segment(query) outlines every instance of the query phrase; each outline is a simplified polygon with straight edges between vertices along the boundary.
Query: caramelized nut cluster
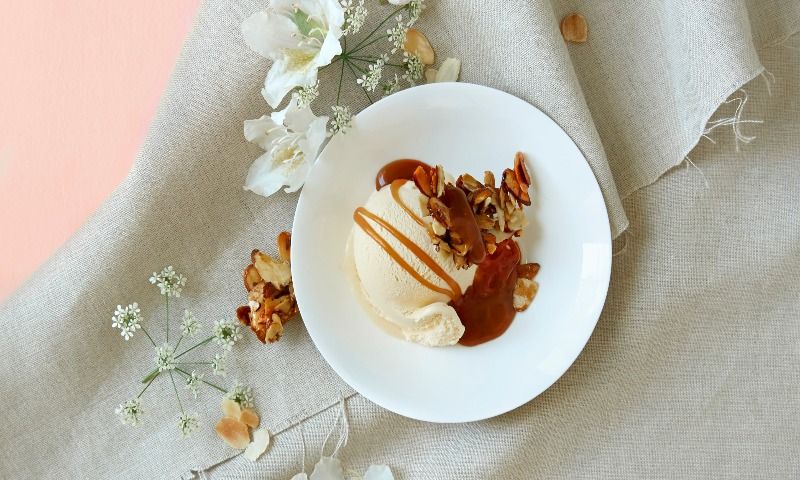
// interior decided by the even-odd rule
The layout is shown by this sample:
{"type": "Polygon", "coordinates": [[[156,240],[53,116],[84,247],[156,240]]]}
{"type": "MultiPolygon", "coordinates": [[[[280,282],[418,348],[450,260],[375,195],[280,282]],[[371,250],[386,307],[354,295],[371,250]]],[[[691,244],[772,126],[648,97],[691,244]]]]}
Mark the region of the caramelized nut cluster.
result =
{"type": "Polygon", "coordinates": [[[278,341],[283,332],[283,324],[299,313],[294,293],[291,275],[290,264],[291,235],[287,232],[283,232],[277,237],[277,242],[280,260],[276,260],[258,250],[253,250],[251,254],[251,264],[246,267],[243,273],[244,286],[248,293],[248,304],[239,307],[236,311],[237,316],[241,323],[250,327],[262,343],[278,341]]]}
{"type": "Polygon", "coordinates": [[[540,268],[539,263],[530,263],[526,264],[521,264],[517,266],[517,280],[513,296],[513,304],[514,308],[517,312],[521,312],[527,309],[533,301],[538,291],[539,284],[534,279],[540,268]]]}
{"type": "MultiPolygon", "coordinates": [[[[514,162],[514,169],[505,169],[499,186],[495,186],[495,176],[491,171],[485,171],[483,184],[468,173],[459,176],[454,186],[463,191],[471,208],[482,237],[486,252],[490,254],[494,253],[499,236],[520,236],[522,229],[528,224],[523,208],[532,204],[529,192],[531,178],[525,165],[524,154],[517,152],[514,162]]],[[[469,266],[468,254],[473,246],[468,244],[452,229],[453,223],[450,209],[442,200],[447,184],[442,166],[438,165],[434,168],[419,167],[414,171],[413,179],[419,190],[428,197],[427,207],[430,214],[429,233],[438,249],[443,249],[447,252],[452,252],[455,264],[460,268],[469,266]]]]}

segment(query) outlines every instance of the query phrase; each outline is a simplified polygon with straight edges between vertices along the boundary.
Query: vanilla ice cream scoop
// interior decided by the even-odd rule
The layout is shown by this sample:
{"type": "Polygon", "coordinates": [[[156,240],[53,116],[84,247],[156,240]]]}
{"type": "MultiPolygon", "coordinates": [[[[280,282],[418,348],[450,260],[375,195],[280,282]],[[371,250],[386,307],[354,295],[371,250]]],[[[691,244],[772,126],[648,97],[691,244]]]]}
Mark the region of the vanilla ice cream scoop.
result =
{"type": "Polygon", "coordinates": [[[352,252],[356,272],[366,298],[381,317],[398,326],[407,340],[429,346],[441,346],[456,344],[465,330],[455,310],[448,304],[453,298],[461,295],[472,283],[475,273],[476,265],[459,270],[454,263],[452,254],[437,250],[432,242],[423,219],[428,213],[426,205],[427,199],[410,180],[385,186],[371,195],[364,206],[356,210],[352,238],[352,252]]]}

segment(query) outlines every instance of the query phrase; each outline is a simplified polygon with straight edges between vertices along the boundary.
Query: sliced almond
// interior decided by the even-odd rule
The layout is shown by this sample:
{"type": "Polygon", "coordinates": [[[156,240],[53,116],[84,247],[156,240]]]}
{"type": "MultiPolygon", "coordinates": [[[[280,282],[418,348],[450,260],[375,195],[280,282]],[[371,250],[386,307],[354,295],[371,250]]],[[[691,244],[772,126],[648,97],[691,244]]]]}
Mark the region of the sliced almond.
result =
{"type": "Polygon", "coordinates": [[[483,203],[485,200],[490,199],[493,193],[493,190],[489,188],[482,188],[472,193],[472,197],[471,201],[473,205],[477,205],[483,203]]]}
{"type": "Polygon", "coordinates": [[[447,58],[441,65],[435,78],[435,82],[457,82],[460,73],[461,63],[460,59],[453,58],[447,58]]]}
{"type": "Polygon", "coordinates": [[[221,405],[224,415],[237,419],[241,416],[241,409],[240,405],[236,402],[228,398],[223,398],[221,405]]]}
{"type": "Polygon", "coordinates": [[[227,443],[232,447],[236,449],[243,449],[247,447],[250,442],[248,427],[242,422],[230,416],[224,416],[217,424],[215,428],[218,435],[227,443]]]}
{"type": "Polygon", "coordinates": [[[531,185],[531,178],[525,164],[525,157],[521,152],[517,152],[515,156],[514,165],[514,171],[517,177],[518,181],[522,184],[529,186],[531,185]]]}
{"type": "Polygon", "coordinates": [[[248,426],[253,428],[257,428],[260,423],[260,419],[254,410],[249,408],[241,409],[241,413],[238,419],[248,426]]]}
{"type": "Polygon", "coordinates": [[[425,70],[424,74],[426,82],[427,83],[434,83],[436,80],[436,76],[438,72],[438,70],[434,68],[429,68],[425,70]]]}
{"type": "Polygon", "coordinates": [[[271,322],[268,323],[265,333],[265,340],[271,343],[279,340],[283,333],[283,326],[280,317],[276,314],[271,315],[271,322]]]}
{"type": "Polygon", "coordinates": [[[403,49],[406,52],[417,56],[424,65],[431,65],[434,63],[435,55],[431,45],[427,37],[418,30],[413,28],[406,30],[406,37],[403,49]]]}
{"type": "Polygon", "coordinates": [[[495,187],[495,178],[494,174],[490,171],[485,171],[484,176],[484,182],[485,186],[494,189],[495,187]]]}
{"type": "Polygon", "coordinates": [[[503,173],[503,187],[520,202],[525,205],[531,205],[531,201],[527,191],[527,185],[522,185],[518,180],[516,173],[510,169],[506,169],[503,173]]]}
{"type": "Polygon", "coordinates": [[[277,245],[279,254],[282,260],[286,262],[290,262],[291,236],[290,232],[284,231],[278,235],[277,240],[277,245]]]}
{"type": "Polygon", "coordinates": [[[422,166],[418,166],[411,175],[418,189],[425,195],[429,197],[434,196],[434,192],[431,186],[431,175],[428,169],[422,166]]]}
{"type": "Polygon", "coordinates": [[[255,462],[266,450],[270,443],[270,434],[266,427],[253,432],[253,439],[244,451],[243,455],[248,461],[255,462]]]}
{"type": "Polygon", "coordinates": [[[584,17],[577,13],[571,13],[563,18],[560,24],[560,28],[563,38],[567,41],[575,43],[582,43],[586,41],[588,37],[588,25],[584,17]]]}
{"type": "Polygon", "coordinates": [[[441,165],[437,165],[436,168],[435,183],[436,187],[435,191],[437,197],[441,197],[444,193],[445,181],[445,173],[443,168],[441,165]]]}
{"type": "Polygon", "coordinates": [[[251,290],[259,283],[263,281],[263,280],[258,271],[252,263],[244,269],[243,274],[243,281],[245,289],[249,292],[251,290]]]}
{"type": "Polygon", "coordinates": [[[436,197],[430,197],[428,203],[428,209],[432,217],[446,228],[449,229],[452,225],[450,214],[450,209],[440,200],[436,197]]]}
{"type": "Polygon", "coordinates": [[[278,261],[260,251],[255,254],[254,265],[260,275],[265,281],[269,282],[277,288],[283,287],[291,282],[291,272],[289,264],[284,261],[278,261]]]}

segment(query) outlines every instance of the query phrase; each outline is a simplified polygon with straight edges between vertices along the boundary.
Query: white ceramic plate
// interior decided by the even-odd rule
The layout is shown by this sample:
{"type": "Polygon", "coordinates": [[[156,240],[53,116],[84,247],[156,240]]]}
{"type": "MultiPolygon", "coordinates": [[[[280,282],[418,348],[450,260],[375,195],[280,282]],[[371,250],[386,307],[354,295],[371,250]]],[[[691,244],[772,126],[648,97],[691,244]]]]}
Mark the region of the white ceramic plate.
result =
{"type": "Polygon", "coordinates": [[[611,267],[611,240],[607,212],[597,181],[580,151],[564,131],[544,113],[514,96],[486,87],[462,83],[439,83],[405,90],[381,100],[357,115],[349,132],[332,139],[313,168],[300,196],[293,228],[292,270],[296,295],[308,332],[327,363],[354,389],[382,407],[411,418],[436,422],[467,422],[505,413],[533,399],[556,381],[574,361],[592,334],[606,297],[611,267]],[[499,338],[475,347],[430,348],[409,343],[389,334],[374,321],[352,283],[344,255],[354,209],[363,204],[374,189],[375,174],[384,163],[400,158],[416,158],[431,164],[441,164],[454,175],[467,172],[480,179],[488,168],[499,178],[503,169],[511,167],[517,150],[525,153],[533,180],[532,190],[533,206],[526,211],[531,223],[520,240],[524,258],[541,264],[539,292],[530,309],[517,315],[509,329],[499,338]]]}

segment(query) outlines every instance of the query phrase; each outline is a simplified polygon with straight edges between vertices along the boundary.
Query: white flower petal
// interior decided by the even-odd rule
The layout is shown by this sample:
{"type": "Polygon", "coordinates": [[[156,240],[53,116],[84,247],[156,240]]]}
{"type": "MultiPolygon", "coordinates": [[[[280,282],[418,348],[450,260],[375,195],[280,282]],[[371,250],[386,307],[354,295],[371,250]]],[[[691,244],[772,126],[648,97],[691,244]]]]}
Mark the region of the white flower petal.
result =
{"type": "Polygon", "coordinates": [[[283,190],[287,193],[293,193],[299,190],[303,185],[307,177],[310,170],[310,166],[308,162],[304,161],[291,170],[287,171],[286,179],[284,180],[284,184],[287,187],[283,190]]]}
{"type": "Polygon", "coordinates": [[[267,152],[254,161],[248,172],[244,187],[247,190],[263,196],[268,196],[273,194],[279,190],[284,184],[286,176],[284,172],[279,169],[274,168],[274,164],[272,152],[267,152]]]}
{"type": "Polygon", "coordinates": [[[289,19],[274,12],[266,11],[260,11],[255,13],[242,22],[241,31],[245,41],[252,50],[261,55],[276,60],[284,49],[297,48],[299,35],[296,25],[289,19]]]}
{"type": "Polygon", "coordinates": [[[287,134],[285,127],[279,123],[275,123],[275,113],[272,118],[265,115],[257,119],[244,121],[244,136],[249,141],[255,143],[265,150],[269,150],[272,143],[281,137],[287,134]]]}
{"type": "Polygon", "coordinates": [[[385,465],[371,465],[366,471],[364,475],[362,480],[394,480],[394,477],[389,467],[385,465]]]}
{"type": "Polygon", "coordinates": [[[310,476],[310,480],[345,480],[345,479],[341,463],[338,459],[330,457],[321,457],[310,476]]]}
{"type": "Polygon", "coordinates": [[[324,116],[318,118],[311,123],[306,131],[306,137],[305,141],[307,144],[302,147],[307,159],[312,164],[314,163],[319,152],[321,146],[327,136],[327,129],[328,117],[324,116]]]}
{"type": "Polygon", "coordinates": [[[299,86],[306,86],[315,84],[317,80],[317,68],[312,68],[289,70],[289,60],[282,58],[274,63],[268,72],[262,92],[263,97],[272,108],[276,108],[280,103],[289,91],[299,86]]]}
{"type": "Polygon", "coordinates": [[[390,3],[394,5],[400,6],[408,4],[411,1],[409,0],[388,0],[389,2],[390,3]]]}
{"type": "Polygon", "coordinates": [[[315,60],[315,66],[319,68],[329,64],[335,56],[341,54],[342,52],[341,44],[339,40],[339,36],[336,36],[332,30],[327,34],[322,46],[315,60]]]}
{"type": "Polygon", "coordinates": [[[293,476],[290,480],[308,480],[308,477],[306,473],[304,471],[293,476]]]}

